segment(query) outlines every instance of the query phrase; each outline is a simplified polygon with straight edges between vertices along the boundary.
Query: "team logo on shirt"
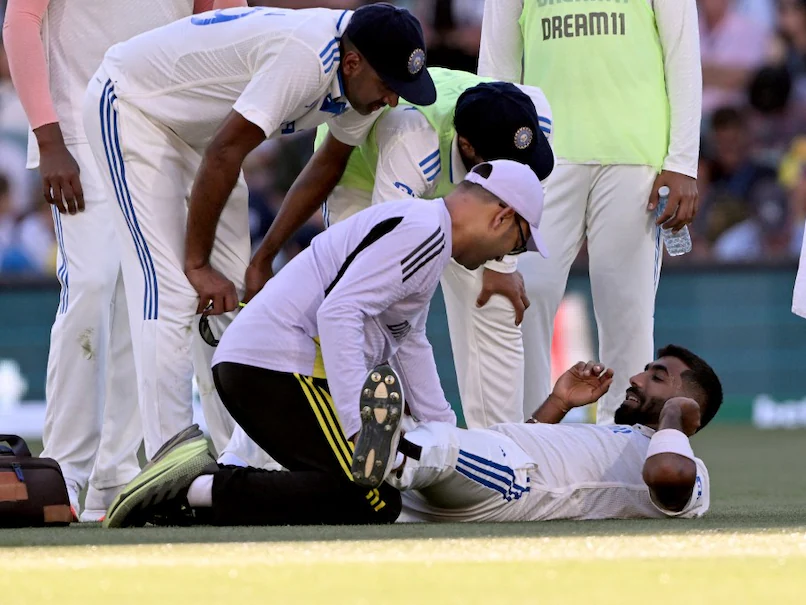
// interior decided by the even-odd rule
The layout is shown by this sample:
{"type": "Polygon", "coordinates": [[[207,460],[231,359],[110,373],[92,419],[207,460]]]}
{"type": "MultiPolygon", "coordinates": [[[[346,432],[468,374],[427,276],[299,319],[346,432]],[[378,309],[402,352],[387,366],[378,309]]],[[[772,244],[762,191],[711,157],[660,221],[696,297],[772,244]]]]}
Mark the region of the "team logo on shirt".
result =
{"type": "Polygon", "coordinates": [[[404,321],[398,324],[388,325],[387,326],[395,340],[399,342],[403,339],[410,333],[411,327],[408,321],[404,321]]]}
{"type": "Polygon", "coordinates": [[[534,138],[534,134],[531,128],[527,127],[520,127],[515,134],[514,142],[516,147],[520,150],[527,149],[531,144],[534,138]]]}
{"type": "Polygon", "coordinates": [[[414,50],[410,56],[408,62],[408,70],[410,74],[415,75],[419,73],[423,68],[425,64],[426,55],[424,49],[419,49],[414,50]]]}

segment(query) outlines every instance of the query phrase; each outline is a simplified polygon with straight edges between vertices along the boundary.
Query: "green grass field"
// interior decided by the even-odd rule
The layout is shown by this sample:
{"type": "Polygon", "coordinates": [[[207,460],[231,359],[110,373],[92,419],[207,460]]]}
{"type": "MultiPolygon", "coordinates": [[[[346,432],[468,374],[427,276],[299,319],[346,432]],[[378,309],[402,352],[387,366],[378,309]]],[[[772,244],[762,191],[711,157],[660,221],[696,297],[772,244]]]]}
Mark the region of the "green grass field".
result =
{"type": "Polygon", "coordinates": [[[55,604],[231,603],[238,605],[265,603],[546,603],[753,604],[806,603],[806,431],[755,431],[748,428],[712,427],[694,440],[695,450],[709,465],[712,487],[712,513],[697,521],[675,520],[493,524],[402,525],[387,527],[160,528],[108,531],[94,525],[56,529],[0,530],[0,583],[5,601],[14,605],[55,604]]]}

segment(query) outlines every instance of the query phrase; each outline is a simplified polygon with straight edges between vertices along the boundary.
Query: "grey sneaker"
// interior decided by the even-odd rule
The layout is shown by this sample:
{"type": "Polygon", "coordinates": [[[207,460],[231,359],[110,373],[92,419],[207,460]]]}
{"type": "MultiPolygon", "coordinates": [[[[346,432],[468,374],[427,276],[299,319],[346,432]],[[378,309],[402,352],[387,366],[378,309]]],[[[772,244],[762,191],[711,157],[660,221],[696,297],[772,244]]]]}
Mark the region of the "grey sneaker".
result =
{"type": "Polygon", "coordinates": [[[196,426],[197,433],[188,429],[178,434],[162,447],[145,468],[121,491],[108,510],[103,524],[104,528],[112,528],[144,525],[155,512],[169,508],[175,503],[179,506],[185,500],[187,489],[195,478],[203,474],[217,470],[218,466],[209,451],[206,441],[196,426]]]}
{"type": "Polygon", "coordinates": [[[360,412],[362,427],[356,443],[351,470],[355,483],[367,487],[374,488],[381,484],[387,476],[394,464],[401,433],[404,404],[404,393],[399,378],[389,365],[380,365],[370,372],[363,386],[360,401],[360,412]]]}

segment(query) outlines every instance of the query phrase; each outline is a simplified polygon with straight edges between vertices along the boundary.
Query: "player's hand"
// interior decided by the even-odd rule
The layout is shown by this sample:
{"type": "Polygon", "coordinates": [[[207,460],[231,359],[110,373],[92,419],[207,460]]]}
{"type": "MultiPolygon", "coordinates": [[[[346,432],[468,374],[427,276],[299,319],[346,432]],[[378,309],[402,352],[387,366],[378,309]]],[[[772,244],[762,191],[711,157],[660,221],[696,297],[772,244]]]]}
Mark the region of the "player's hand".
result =
{"type": "Polygon", "coordinates": [[[679,430],[690,437],[696,433],[700,426],[701,422],[701,412],[699,404],[693,399],[685,397],[675,397],[666,401],[660,413],[659,429],[669,428],[679,430]]]}
{"type": "Polygon", "coordinates": [[[185,274],[199,296],[198,313],[206,312],[207,315],[218,315],[235,310],[239,302],[235,286],[231,281],[207,264],[199,268],[186,270],[185,274]],[[212,307],[208,311],[207,307],[212,301],[212,307]]]}
{"type": "Polygon", "coordinates": [[[662,171],[656,178],[651,191],[647,209],[651,212],[655,210],[659,201],[658,190],[663,186],[668,186],[670,190],[669,198],[664,212],[656,221],[656,225],[662,225],[666,229],[671,228],[675,233],[692,222],[697,213],[699,200],[696,179],[682,174],[670,171],[662,171]]]}
{"type": "Polygon", "coordinates": [[[512,273],[501,273],[485,268],[483,272],[482,289],[477,299],[477,307],[483,307],[494,294],[505,296],[512,304],[515,310],[515,325],[521,324],[525,310],[529,307],[530,303],[526,294],[523,278],[520,272],[516,271],[512,273]]]}
{"type": "Polygon", "coordinates": [[[85,207],[82,188],[79,175],[80,171],[79,166],[62,141],[40,143],[40,163],[39,168],[42,180],[44,196],[47,202],[56,206],[60,213],[68,213],[73,215],[83,211],[85,207]]]}
{"type": "Polygon", "coordinates": [[[260,265],[256,265],[250,264],[247,268],[245,276],[245,284],[246,290],[244,298],[244,302],[248,303],[264,286],[268,280],[273,277],[272,262],[270,261],[260,265]]]}
{"type": "Polygon", "coordinates": [[[587,363],[579,362],[559,377],[551,394],[563,401],[566,410],[587,405],[596,401],[608,391],[613,381],[614,371],[598,362],[591,361],[587,363]]]}

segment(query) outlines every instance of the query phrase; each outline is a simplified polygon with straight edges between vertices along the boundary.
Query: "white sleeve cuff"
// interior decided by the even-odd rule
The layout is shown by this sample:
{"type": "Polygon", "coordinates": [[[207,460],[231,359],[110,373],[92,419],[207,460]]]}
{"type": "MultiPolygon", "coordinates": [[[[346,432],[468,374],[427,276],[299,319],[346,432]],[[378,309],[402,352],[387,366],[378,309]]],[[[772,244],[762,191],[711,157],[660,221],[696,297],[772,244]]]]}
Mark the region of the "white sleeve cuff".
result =
{"type": "Polygon", "coordinates": [[[690,177],[696,179],[698,175],[698,167],[696,163],[693,165],[676,161],[676,160],[670,157],[667,157],[663,164],[662,169],[665,171],[676,172],[690,177]]]}
{"type": "Polygon", "coordinates": [[[503,274],[510,274],[517,271],[517,258],[513,256],[507,256],[501,261],[492,260],[484,264],[484,268],[503,274]]]}

